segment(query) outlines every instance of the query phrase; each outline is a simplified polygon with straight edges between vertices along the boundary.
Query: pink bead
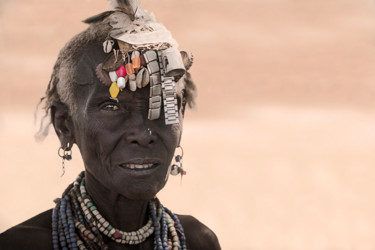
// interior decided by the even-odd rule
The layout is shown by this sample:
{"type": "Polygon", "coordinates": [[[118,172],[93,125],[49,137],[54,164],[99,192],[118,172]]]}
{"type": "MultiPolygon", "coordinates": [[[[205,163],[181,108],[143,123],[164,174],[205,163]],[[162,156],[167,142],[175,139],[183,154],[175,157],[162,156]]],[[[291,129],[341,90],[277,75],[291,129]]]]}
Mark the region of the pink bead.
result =
{"type": "Polygon", "coordinates": [[[116,71],[117,76],[120,77],[125,77],[126,75],[126,70],[124,66],[122,64],[116,71]]]}
{"type": "Polygon", "coordinates": [[[120,232],[116,231],[113,235],[114,238],[117,239],[121,239],[122,238],[122,234],[120,232]]]}

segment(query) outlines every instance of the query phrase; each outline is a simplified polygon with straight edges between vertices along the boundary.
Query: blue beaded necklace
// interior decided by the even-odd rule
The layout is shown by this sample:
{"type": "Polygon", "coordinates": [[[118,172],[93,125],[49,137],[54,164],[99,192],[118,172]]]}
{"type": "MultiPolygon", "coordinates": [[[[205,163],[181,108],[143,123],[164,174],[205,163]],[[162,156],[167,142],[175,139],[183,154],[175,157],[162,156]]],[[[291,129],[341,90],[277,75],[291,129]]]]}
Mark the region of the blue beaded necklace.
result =
{"type": "Polygon", "coordinates": [[[85,189],[85,172],[83,171],[78,176],[75,182],[68,187],[63,194],[61,199],[55,199],[56,205],[52,213],[52,241],[54,250],[67,250],[71,249],[75,250],[94,249],[108,249],[103,237],[106,236],[118,243],[125,244],[139,244],[152,234],[154,235],[154,241],[155,249],[160,250],[186,250],[186,241],[183,228],[177,216],[168,209],[162,206],[158,199],[150,200],[148,206],[150,222],[139,230],[134,232],[124,232],[113,227],[102,217],[93,204],[85,189]]]}

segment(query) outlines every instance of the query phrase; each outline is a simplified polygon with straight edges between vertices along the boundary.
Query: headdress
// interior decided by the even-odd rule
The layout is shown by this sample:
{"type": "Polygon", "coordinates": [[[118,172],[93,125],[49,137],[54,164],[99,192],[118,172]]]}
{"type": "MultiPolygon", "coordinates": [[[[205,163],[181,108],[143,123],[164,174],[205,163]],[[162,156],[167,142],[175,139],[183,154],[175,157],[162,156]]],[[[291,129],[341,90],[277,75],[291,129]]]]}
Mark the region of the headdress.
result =
{"type": "Polygon", "coordinates": [[[112,9],[97,16],[87,19],[86,22],[90,23],[103,18],[109,21],[110,26],[106,40],[103,43],[103,51],[108,54],[107,58],[102,63],[97,66],[96,71],[97,76],[103,84],[109,87],[109,92],[112,99],[118,100],[117,97],[121,90],[127,88],[131,91],[135,91],[140,88],[150,85],[150,93],[148,119],[154,120],[159,118],[161,110],[164,109],[165,119],[165,124],[172,124],[179,123],[176,89],[176,84],[191,66],[193,57],[189,52],[179,52],[177,43],[173,38],[171,34],[161,23],[157,22],[153,15],[138,7],[137,1],[121,0],[111,1],[112,9]]]}

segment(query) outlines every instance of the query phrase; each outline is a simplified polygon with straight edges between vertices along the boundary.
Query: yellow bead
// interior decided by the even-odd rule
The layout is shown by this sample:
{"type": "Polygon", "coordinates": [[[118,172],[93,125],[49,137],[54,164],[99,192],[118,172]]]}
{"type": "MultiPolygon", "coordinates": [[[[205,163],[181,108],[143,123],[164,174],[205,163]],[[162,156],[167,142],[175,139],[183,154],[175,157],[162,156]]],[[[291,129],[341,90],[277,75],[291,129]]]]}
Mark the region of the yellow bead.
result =
{"type": "Polygon", "coordinates": [[[112,98],[117,98],[118,95],[120,90],[118,87],[116,82],[113,82],[109,90],[110,94],[112,98]]]}

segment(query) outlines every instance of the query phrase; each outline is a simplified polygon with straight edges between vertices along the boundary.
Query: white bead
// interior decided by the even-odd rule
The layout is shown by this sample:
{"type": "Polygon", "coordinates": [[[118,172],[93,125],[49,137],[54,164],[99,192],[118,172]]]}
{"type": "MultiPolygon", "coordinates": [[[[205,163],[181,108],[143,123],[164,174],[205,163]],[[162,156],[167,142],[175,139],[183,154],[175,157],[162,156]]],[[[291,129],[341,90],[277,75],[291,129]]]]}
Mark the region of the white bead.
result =
{"type": "Polygon", "coordinates": [[[118,77],[115,71],[111,71],[113,72],[109,72],[109,75],[112,82],[116,82],[118,78],[118,77]]]}
{"type": "Polygon", "coordinates": [[[126,84],[126,81],[124,77],[119,77],[117,80],[117,85],[119,89],[121,89],[125,88],[126,84]]]}
{"type": "Polygon", "coordinates": [[[173,165],[172,165],[170,174],[174,176],[177,176],[179,174],[178,167],[179,166],[173,165]]]}
{"type": "Polygon", "coordinates": [[[134,90],[135,92],[137,88],[136,84],[136,81],[134,80],[130,80],[129,78],[129,86],[130,90],[134,92],[134,90]]]}
{"type": "Polygon", "coordinates": [[[140,52],[138,51],[134,51],[131,56],[132,61],[135,57],[140,57],[140,52]]]}

